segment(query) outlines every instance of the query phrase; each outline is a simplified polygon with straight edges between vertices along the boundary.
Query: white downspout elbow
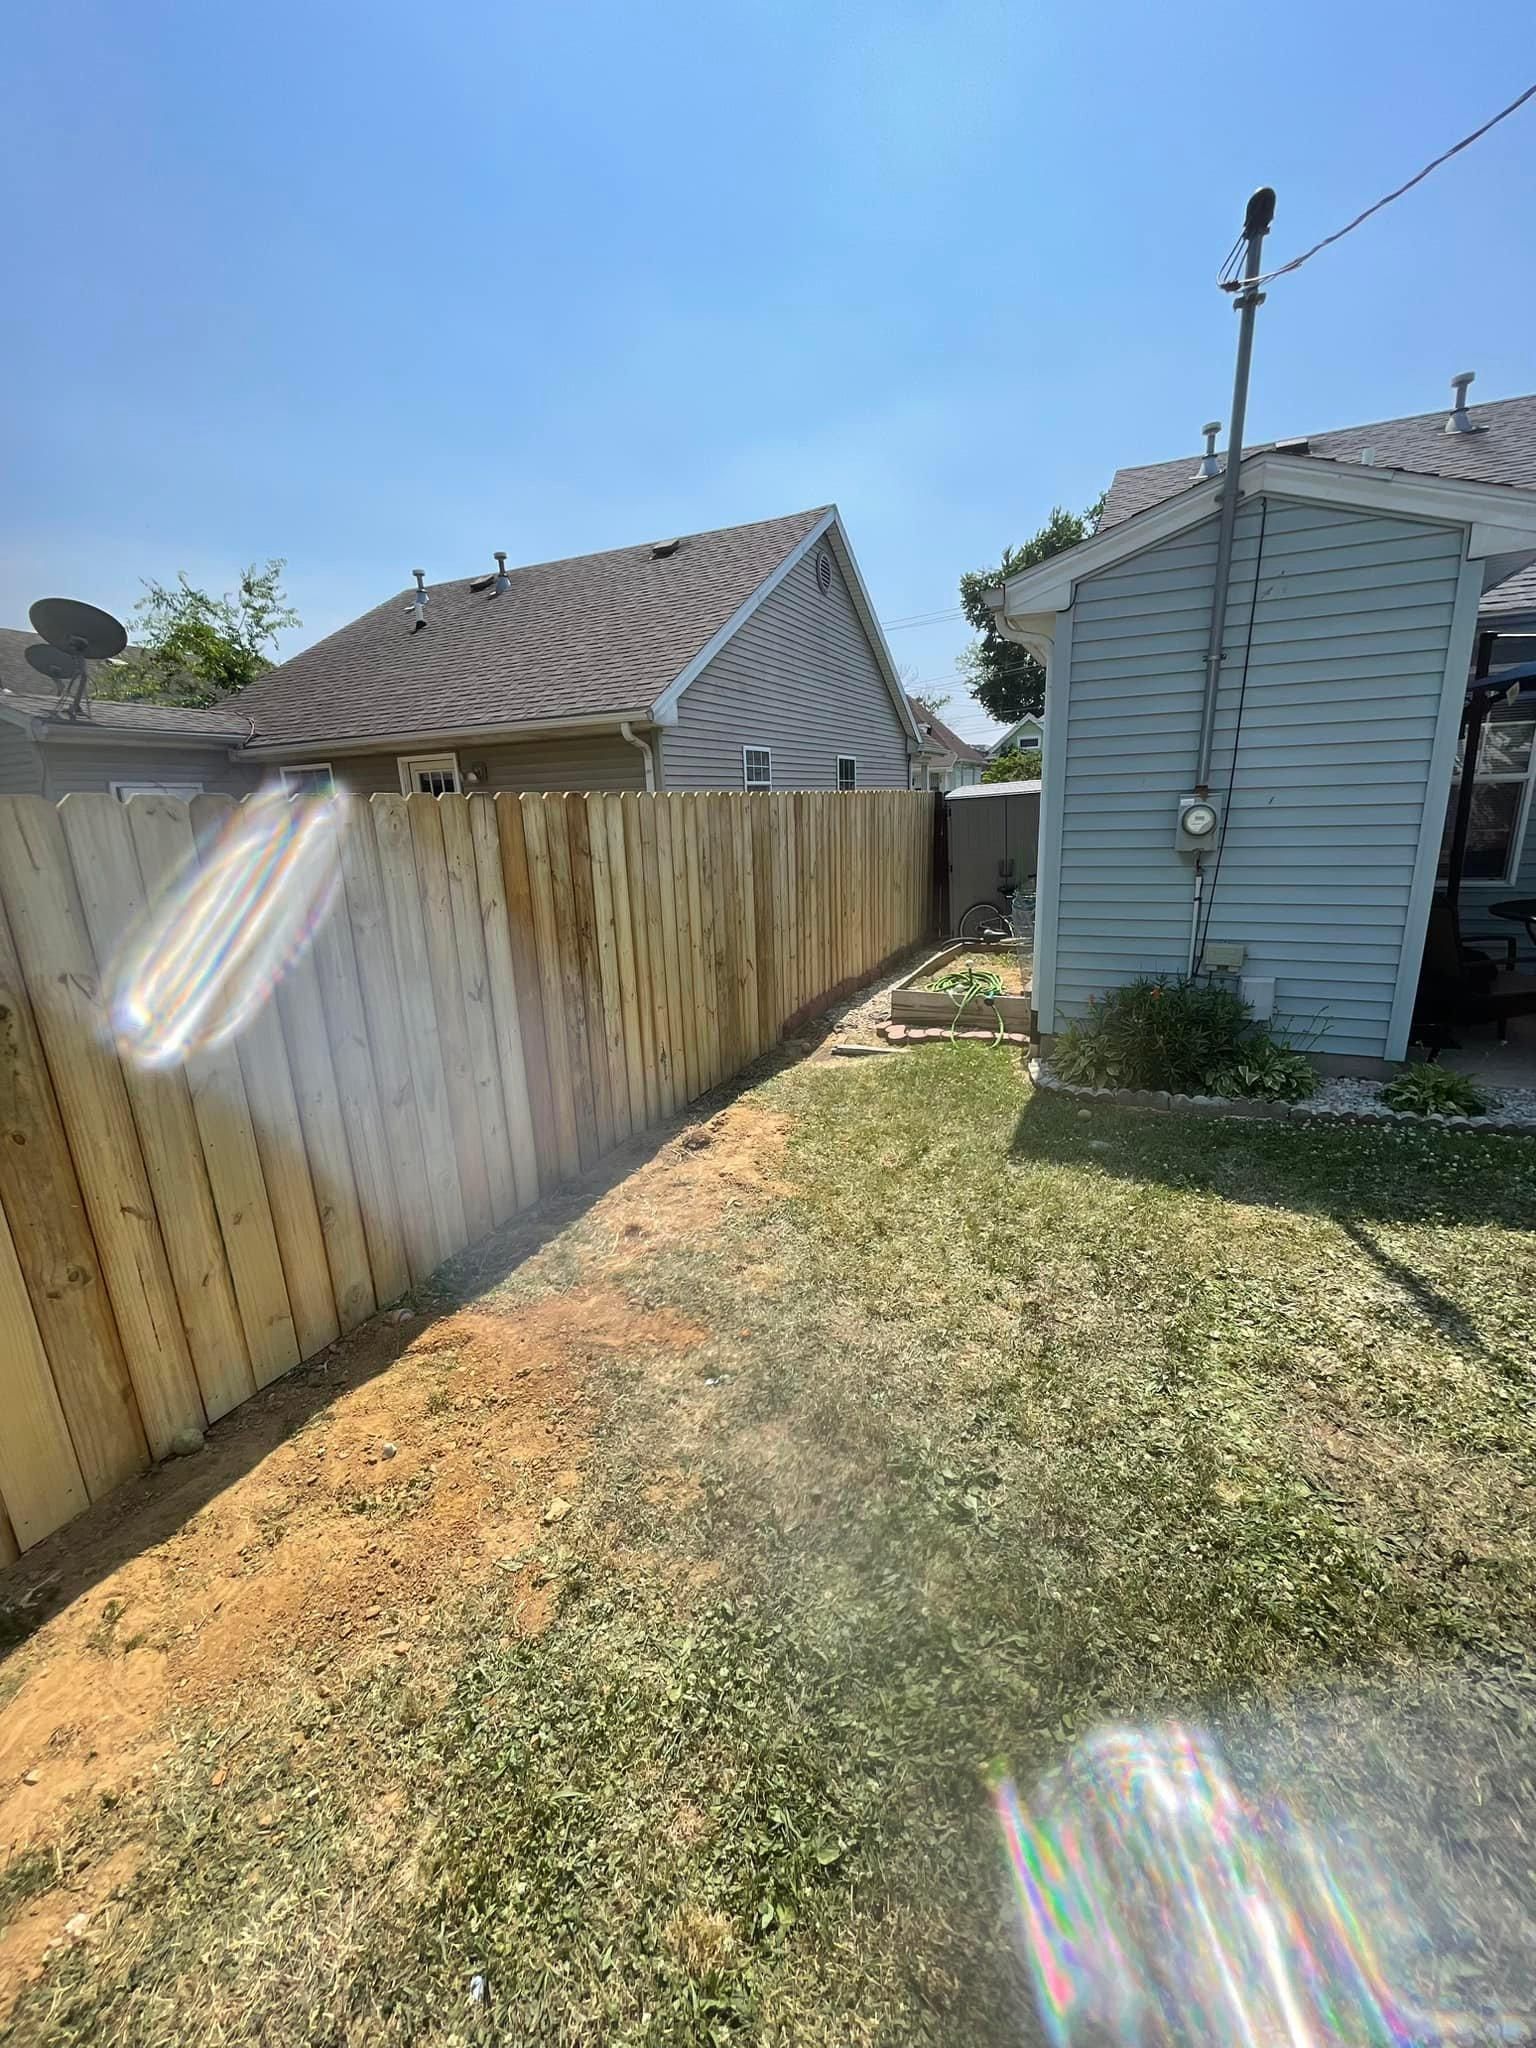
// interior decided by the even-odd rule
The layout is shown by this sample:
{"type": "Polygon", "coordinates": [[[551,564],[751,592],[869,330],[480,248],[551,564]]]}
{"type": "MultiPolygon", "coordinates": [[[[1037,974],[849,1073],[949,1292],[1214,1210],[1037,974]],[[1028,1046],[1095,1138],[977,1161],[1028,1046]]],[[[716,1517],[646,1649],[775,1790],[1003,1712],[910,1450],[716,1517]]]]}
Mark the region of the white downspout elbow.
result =
{"type": "Polygon", "coordinates": [[[653,751],[648,741],[636,734],[630,721],[626,720],[620,722],[618,729],[623,739],[640,750],[644,760],[645,792],[654,795],[656,787],[655,762],[653,751]]]}

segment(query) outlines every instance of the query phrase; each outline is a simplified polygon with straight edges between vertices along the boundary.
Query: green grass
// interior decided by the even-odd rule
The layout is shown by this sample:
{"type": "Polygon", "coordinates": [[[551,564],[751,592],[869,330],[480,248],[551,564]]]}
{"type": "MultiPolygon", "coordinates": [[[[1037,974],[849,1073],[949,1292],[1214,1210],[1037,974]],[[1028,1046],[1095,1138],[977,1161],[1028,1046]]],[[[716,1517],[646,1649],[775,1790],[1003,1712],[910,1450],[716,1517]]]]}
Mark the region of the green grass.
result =
{"type": "MultiPolygon", "coordinates": [[[[620,1276],[639,1306],[676,1308],[711,1332],[680,1378],[620,1358],[602,1383],[600,1433],[578,1506],[545,1548],[562,1604],[545,1635],[521,1638],[491,1592],[435,1615],[400,1669],[332,1695],[285,1698],[247,1757],[238,1801],[208,1788],[227,1729],[191,1722],[149,1791],[83,1823],[76,1856],[133,1834],[143,1852],[124,1906],[91,1946],[66,1952],[17,2014],[17,2037],[65,2044],[296,2043],[1016,2043],[1032,2025],[986,1795],[1000,1767],[1029,1781],[1102,1720],[1197,1714],[1229,1726],[1301,1727],[1328,1693],[1347,1686],[1377,1743],[1421,1756],[1431,1728],[1441,1776],[1419,1793],[1405,1764],[1398,1805],[1423,1804],[1495,1884],[1529,1888],[1535,1623],[1529,1303],[1536,1298],[1536,1147],[1434,1132],[1190,1123],[1033,1098],[1007,1055],[941,1046],[884,1061],[789,1068],[749,1098],[791,1117],[788,1201],[728,1208],[707,1243],[670,1243],[620,1276]],[[489,2005],[467,2003],[474,1971],[487,1973],[489,2005]],[[658,1473],[693,1482],[654,1502],[658,1473]]],[[[504,1283],[518,1297],[598,1274],[611,1248],[599,1219],[580,1219],[504,1283]]],[[[1340,1787],[1366,1766],[1335,1746],[1340,1787]]]]}

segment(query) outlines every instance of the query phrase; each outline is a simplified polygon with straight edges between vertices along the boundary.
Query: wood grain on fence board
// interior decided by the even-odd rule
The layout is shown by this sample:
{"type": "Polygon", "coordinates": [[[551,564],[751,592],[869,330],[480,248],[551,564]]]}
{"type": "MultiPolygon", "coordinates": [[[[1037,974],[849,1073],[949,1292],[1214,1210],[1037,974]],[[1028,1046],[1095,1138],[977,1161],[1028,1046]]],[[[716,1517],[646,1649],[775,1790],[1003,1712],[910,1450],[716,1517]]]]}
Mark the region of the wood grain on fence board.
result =
{"type": "Polygon", "coordinates": [[[438,1231],[434,1219],[415,1088],[399,990],[399,977],[384,897],[371,811],[366,804],[352,803],[341,824],[339,848],[345,894],[345,916],[352,943],[360,1001],[409,1281],[422,1282],[437,1264],[438,1231]]]}
{"type": "Polygon", "coordinates": [[[440,798],[415,793],[405,800],[415,859],[429,977],[425,994],[436,1010],[438,1038],[444,1072],[453,1151],[456,1158],[468,1242],[484,1237],[493,1226],[489,1175],[469,1039],[464,992],[449,895],[440,798]]]}
{"type": "Polygon", "coordinates": [[[559,1151],[551,1077],[522,802],[516,795],[502,794],[493,798],[506,897],[508,935],[513,966],[534,1147],[540,1183],[552,1185],[560,1176],[559,1151]]]}
{"type": "Polygon", "coordinates": [[[0,1215],[0,1328],[5,1338],[3,1361],[4,1428],[0,1430],[0,1493],[11,1528],[19,1545],[30,1546],[81,1511],[89,1500],[9,1229],[0,1215]]]}
{"type": "Polygon", "coordinates": [[[163,1455],[179,1431],[202,1427],[205,1418],[124,1082],[99,1002],[94,963],[58,813],[44,798],[21,797],[0,804],[0,887],[107,1283],[147,1440],[153,1455],[163,1455]]]}
{"type": "MultiPolygon", "coordinates": [[[[120,1064],[204,1409],[212,1421],[250,1397],[255,1382],[187,1082],[180,1062],[149,1065],[129,1054],[120,1064]]],[[[114,955],[147,932],[147,904],[125,806],[106,792],[70,794],[58,809],[100,981],[110,970],[114,955]]],[[[111,989],[103,989],[103,1007],[113,999],[111,989]]]]}
{"type": "Polygon", "coordinates": [[[430,970],[410,819],[405,798],[381,793],[369,799],[380,878],[395,961],[396,994],[412,1075],[438,1264],[469,1241],[437,1013],[430,984],[430,970]]]}
{"type": "Polygon", "coordinates": [[[572,869],[570,827],[565,796],[548,795],[540,799],[544,813],[553,913],[552,933],[561,990],[560,1022],[564,1025],[580,1167],[585,1169],[598,1157],[596,1112],[591,1061],[588,1045],[588,1022],[576,917],[576,900],[572,869]]]}
{"type": "Polygon", "coordinates": [[[549,839],[549,821],[542,796],[530,795],[516,800],[520,805],[528,873],[529,890],[549,1074],[555,1141],[556,1176],[561,1180],[573,1178],[581,1168],[570,1041],[565,1018],[566,992],[556,921],[549,839]]]}
{"type": "Polygon", "coordinates": [[[669,1076],[674,1109],[689,1100],[692,1092],[688,1086],[686,1040],[677,913],[672,815],[668,798],[652,797],[648,805],[655,821],[658,913],[662,954],[669,1057],[669,1076]]]}
{"type": "MultiPolygon", "coordinates": [[[[262,1387],[297,1363],[301,1354],[237,1050],[227,1043],[210,1048],[198,1046],[188,1052],[183,1068],[239,1310],[254,1384],[262,1387]]],[[[151,916],[167,908],[196,867],[197,851],[188,804],[159,795],[140,795],[126,806],[127,820],[151,916]]]]}
{"type": "Polygon", "coordinates": [[[286,1038],[289,1065],[331,1279],[340,1333],[347,1334],[374,1312],[376,1301],[366,1236],[313,953],[291,963],[277,991],[277,1003],[286,1038]]]}
{"type": "Polygon", "coordinates": [[[454,938],[456,943],[471,1071],[486,1167],[491,1216],[494,1224],[504,1223],[518,1208],[486,951],[478,868],[469,806],[488,800],[447,794],[438,800],[454,938]]]}
{"type": "Polygon", "coordinates": [[[599,793],[575,799],[586,807],[586,841],[590,870],[598,966],[602,1048],[607,1070],[607,1087],[613,1142],[622,1142],[632,1133],[616,931],[605,799],[599,793]]]}
{"type": "Polygon", "coordinates": [[[0,908],[0,1193],[87,1491],[93,1500],[145,1466],[149,1454],[95,1243],[8,922],[0,908]]]}
{"type": "Polygon", "coordinates": [[[622,797],[611,792],[596,799],[602,810],[607,844],[609,884],[613,915],[629,1125],[631,1130],[643,1129],[647,1121],[644,1058],[631,891],[622,797]]]}
{"type": "Polygon", "coordinates": [[[589,809],[585,795],[568,794],[561,800],[565,812],[570,863],[576,962],[580,986],[579,1009],[584,1053],[591,1080],[595,1135],[595,1158],[607,1153],[615,1143],[615,1114],[603,1004],[603,990],[598,937],[589,809]]]}
{"type": "Polygon", "coordinates": [[[519,998],[506,882],[495,799],[477,794],[470,802],[470,822],[478,875],[479,907],[496,1050],[500,1074],[515,1203],[520,1208],[530,1206],[538,1197],[539,1178],[524,1038],[524,1007],[519,998]]]}
{"type": "Polygon", "coordinates": [[[635,962],[637,1018],[642,1050],[641,1063],[644,1100],[643,1118],[632,1100],[632,1112],[638,1127],[652,1126],[662,1114],[652,981],[653,969],[650,947],[650,930],[645,901],[645,869],[641,832],[641,814],[644,798],[626,793],[621,799],[632,938],[635,962]]]}

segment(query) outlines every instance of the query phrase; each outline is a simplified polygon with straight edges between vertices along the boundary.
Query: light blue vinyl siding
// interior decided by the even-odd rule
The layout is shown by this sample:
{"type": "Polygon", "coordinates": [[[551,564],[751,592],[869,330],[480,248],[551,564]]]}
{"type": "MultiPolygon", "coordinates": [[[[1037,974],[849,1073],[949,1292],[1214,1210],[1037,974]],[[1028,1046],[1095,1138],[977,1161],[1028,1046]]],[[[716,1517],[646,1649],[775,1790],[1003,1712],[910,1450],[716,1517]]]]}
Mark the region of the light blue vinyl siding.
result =
{"type": "MultiPolygon", "coordinates": [[[[1256,606],[1253,592],[1261,507],[1252,501],[1239,513],[1211,789],[1226,804],[1245,646],[1252,640],[1237,762],[1220,865],[1208,859],[1209,940],[1243,942],[1250,974],[1275,976],[1279,1018],[1328,1054],[1384,1057],[1443,686],[1463,543],[1461,528],[1270,499],[1256,606]]],[[[1182,972],[1188,959],[1194,863],[1172,846],[1177,798],[1193,786],[1216,537],[1214,519],[1080,583],[1073,605],[1055,979],[1056,1025],[1085,1009],[1090,996],[1147,971],[1182,972]]]]}

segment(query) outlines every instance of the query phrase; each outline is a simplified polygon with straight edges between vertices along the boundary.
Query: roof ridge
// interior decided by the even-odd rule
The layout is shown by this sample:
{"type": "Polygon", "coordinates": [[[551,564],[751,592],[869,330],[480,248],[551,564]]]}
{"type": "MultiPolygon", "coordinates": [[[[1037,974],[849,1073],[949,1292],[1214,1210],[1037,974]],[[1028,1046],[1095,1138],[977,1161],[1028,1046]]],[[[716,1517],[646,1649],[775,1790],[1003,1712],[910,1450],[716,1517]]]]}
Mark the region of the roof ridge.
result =
{"type": "MultiPolygon", "coordinates": [[[[816,520],[836,511],[834,502],[757,520],[743,521],[728,525],[685,532],[674,537],[683,542],[715,538],[803,520],[816,520]]],[[[650,539],[598,550],[583,551],[569,555],[511,565],[506,572],[509,576],[562,567],[576,562],[599,561],[656,547],[658,540],[650,539]]],[[[482,566],[446,575],[435,584],[428,578],[427,590],[493,573],[482,566]]],[[[415,586],[403,586],[387,602],[393,601],[393,597],[413,590],[415,586]]]]}

